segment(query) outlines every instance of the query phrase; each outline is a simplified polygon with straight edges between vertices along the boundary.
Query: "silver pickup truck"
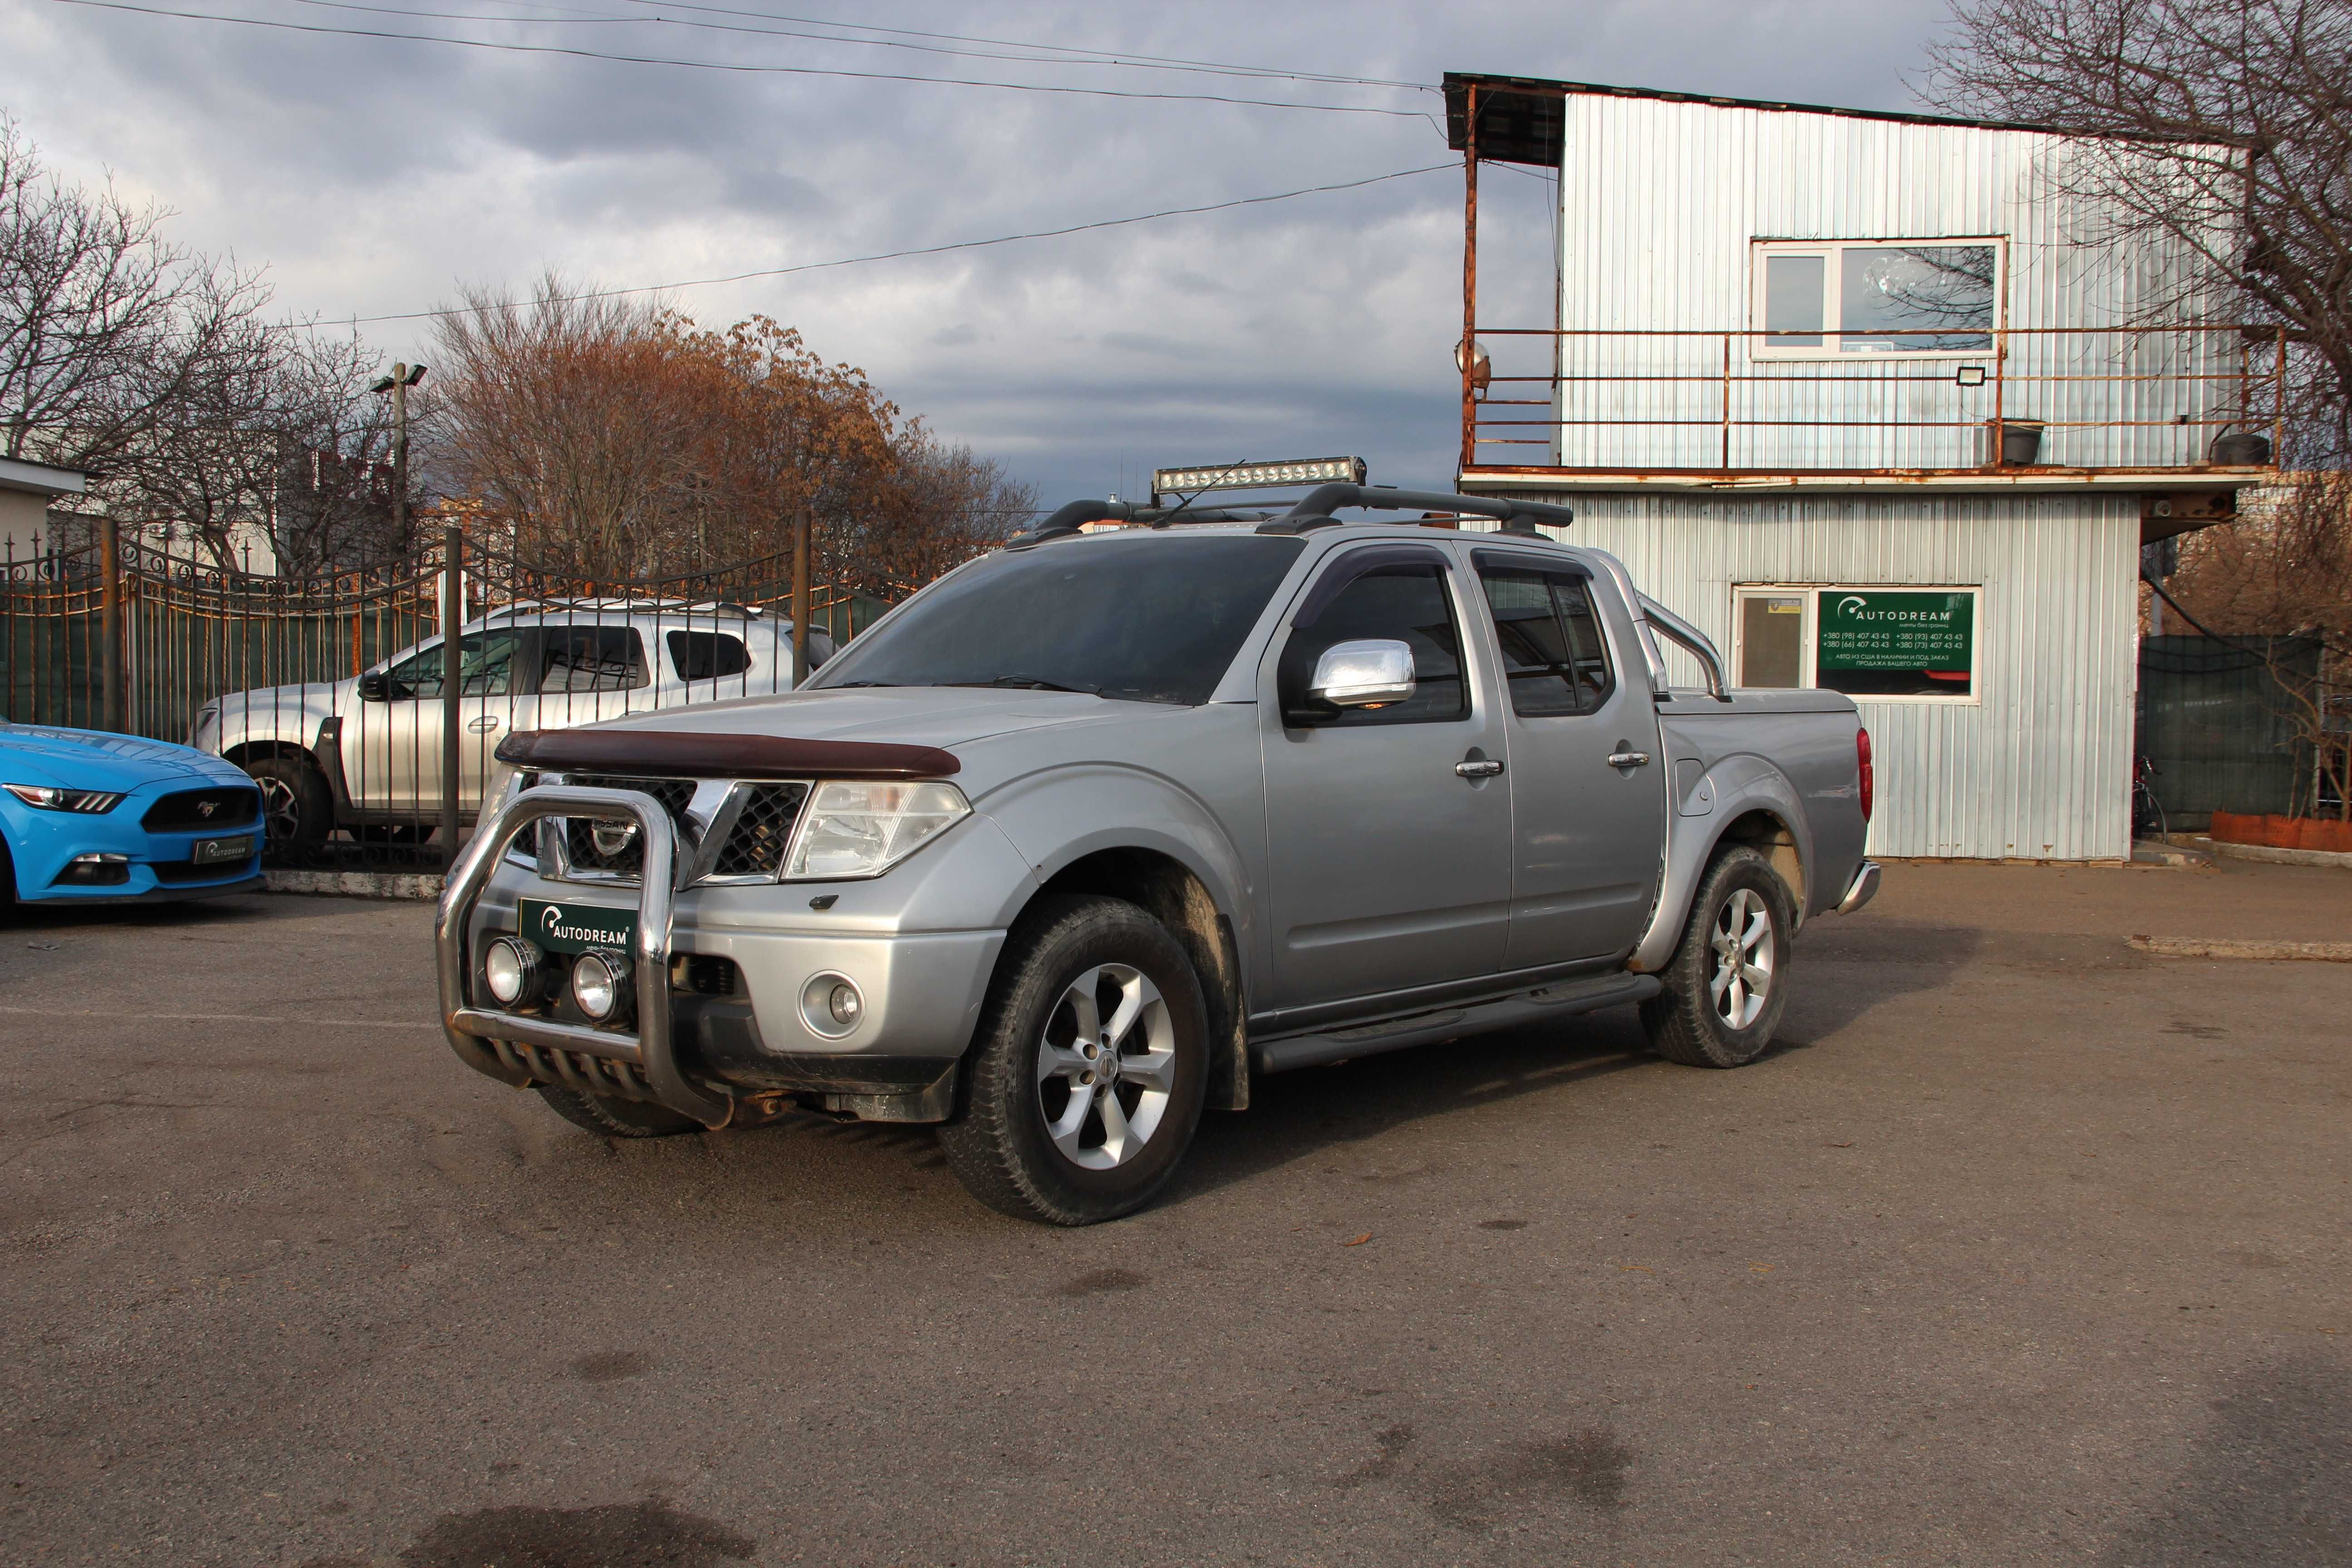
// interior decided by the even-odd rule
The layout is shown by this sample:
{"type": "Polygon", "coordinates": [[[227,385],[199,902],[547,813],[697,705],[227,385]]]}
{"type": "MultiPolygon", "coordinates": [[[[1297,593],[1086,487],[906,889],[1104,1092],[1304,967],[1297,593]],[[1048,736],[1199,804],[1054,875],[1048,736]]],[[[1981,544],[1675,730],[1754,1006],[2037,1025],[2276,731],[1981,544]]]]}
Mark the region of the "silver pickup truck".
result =
{"type": "Polygon", "coordinates": [[[1119,502],[1081,502],[924,589],[847,647],[800,691],[507,737],[498,755],[516,772],[448,879],[436,930],[447,1039],[464,1061],[600,1132],[644,1137],[753,1123],[797,1107],[875,1121],[936,1123],[950,1166],[978,1199],[1010,1214],[1067,1225],[1111,1218],[1147,1204],[1173,1173],[1205,1108],[1245,1109],[1257,1076],[1633,1003],[1656,1052],[1678,1063],[1733,1068],[1766,1049],[1787,1002],[1794,941],[1807,919],[1865,903],[1879,875],[1863,853],[1873,784],[1867,737],[1848,698],[1824,690],[1728,692],[1708,640],[1635,589],[1614,557],[1551,542],[1533,527],[1568,513],[1531,503],[1331,485],[1266,522],[1081,530],[1132,516],[1119,502]],[[1440,510],[1499,519],[1495,533],[1336,521],[1338,509],[1440,510]],[[1670,689],[1661,638],[1698,659],[1707,689],[1670,689]]]}

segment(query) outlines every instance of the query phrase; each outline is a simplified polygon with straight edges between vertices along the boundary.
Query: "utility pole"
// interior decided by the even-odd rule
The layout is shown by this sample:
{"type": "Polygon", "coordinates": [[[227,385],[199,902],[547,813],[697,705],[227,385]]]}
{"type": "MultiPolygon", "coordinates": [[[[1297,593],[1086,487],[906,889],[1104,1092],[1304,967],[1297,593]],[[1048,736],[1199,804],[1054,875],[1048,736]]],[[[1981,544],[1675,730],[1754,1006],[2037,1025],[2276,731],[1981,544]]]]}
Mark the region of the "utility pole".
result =
{"type": "Polygon", "coordinates": [[[390,393],[393,411],[394,537],[400,549],[408,547],[407,482],[408,436],[407,389],[420,384],[426,373],[426,365],[395,363],[391,374],[378,379],[370,389],[378,394],[390,393]]]}

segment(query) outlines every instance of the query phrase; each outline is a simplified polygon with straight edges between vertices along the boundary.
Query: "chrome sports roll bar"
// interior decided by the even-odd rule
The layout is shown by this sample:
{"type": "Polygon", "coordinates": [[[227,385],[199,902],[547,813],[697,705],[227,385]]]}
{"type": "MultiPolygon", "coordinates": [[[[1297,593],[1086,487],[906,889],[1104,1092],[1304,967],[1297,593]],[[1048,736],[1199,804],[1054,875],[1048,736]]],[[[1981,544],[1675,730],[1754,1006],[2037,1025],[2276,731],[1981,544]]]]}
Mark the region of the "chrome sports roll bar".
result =
{"type": "Polygon", "coordinates": [[[481,826],[447,876],[436,922],[436,973],[444,1028],[453,1050],[478,1071],[519,1086],[532,1079],[515,1056],[491,1042],[573,1053],[635,1065],[659,1103],[716,1129],[731,1119],[732,1101],[691,1084],[679,1070],[673,1050],[668,974],[674,897],[680,862],[672,819],[652,797],[634,791],[544,784],[515,794],[481,826]],[[638,1024],[635,1036],[468,1005],[468,986],[472,967],[467,933],[475,906],[510,843],[527,826],[549,816],[635,820],[642,847],[634,961],[638,1024]]]}
{"type": "Polygon", "coordinates": [[[1709,694],[1717,701],[1731,702],[1723,660],[1717,649],[1705,633],[1646,595],[1636,595],[1635,603],[1637,612],[1655,632],[1663,634],[1690,653],[1701,664],[1709,694]]]}

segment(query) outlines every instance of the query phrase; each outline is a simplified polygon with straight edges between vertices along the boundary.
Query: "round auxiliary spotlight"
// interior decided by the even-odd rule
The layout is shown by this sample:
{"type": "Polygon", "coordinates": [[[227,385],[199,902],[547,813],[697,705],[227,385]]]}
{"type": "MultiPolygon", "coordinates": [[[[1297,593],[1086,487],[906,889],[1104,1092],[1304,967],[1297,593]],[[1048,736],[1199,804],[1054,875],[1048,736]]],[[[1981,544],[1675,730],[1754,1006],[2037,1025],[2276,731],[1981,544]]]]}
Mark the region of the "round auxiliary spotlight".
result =
{"type": "Polygon", "coordinates": [[[533,943],[519,936],[508,935],[498,938],[488,944],[484,959],[484,979],[492,997],[502,1005],[511,1005],[521,999],[538,974],[542,957],[541,951],[533,943]]]}
{"type": "Polygon", "coordinates": [[[572,1000],[585,1016],[599,1024],[610,1021],[625,1010],[632,986],[626,957],[615,952],[593,952],[583,954],[572,965],[570,989],[572,1000]]]}

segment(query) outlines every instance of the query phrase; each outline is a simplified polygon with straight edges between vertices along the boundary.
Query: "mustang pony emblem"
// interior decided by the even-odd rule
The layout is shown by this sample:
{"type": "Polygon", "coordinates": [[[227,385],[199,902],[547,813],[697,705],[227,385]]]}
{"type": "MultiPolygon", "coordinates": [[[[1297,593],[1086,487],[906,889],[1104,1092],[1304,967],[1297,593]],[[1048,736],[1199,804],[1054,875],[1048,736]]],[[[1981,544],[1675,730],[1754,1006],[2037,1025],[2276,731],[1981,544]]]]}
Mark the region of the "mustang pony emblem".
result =
{"type": "Polygon", "coordinates": [[[209,818],[216,811],[218,802],[206,800],[197,803],[196,809],[200,816],[209,818]]]}

